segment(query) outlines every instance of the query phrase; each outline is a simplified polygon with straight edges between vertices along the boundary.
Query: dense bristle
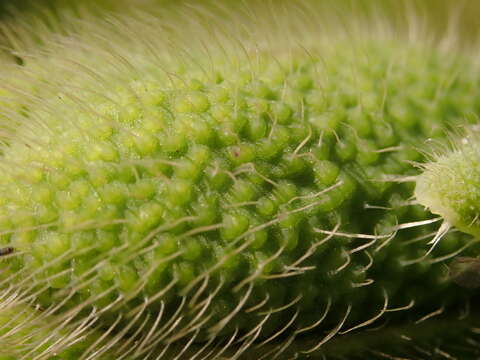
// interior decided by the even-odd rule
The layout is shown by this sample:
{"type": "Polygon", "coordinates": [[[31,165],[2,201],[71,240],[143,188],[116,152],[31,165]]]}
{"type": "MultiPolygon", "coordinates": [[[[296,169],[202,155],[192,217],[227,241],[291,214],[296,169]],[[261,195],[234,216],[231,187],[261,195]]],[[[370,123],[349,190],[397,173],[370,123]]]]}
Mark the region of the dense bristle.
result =
{"type": "MultiPolygon", "coordinates": [[[[448,233],[437,250],[425,257],[426,241],[415,241],[432,235],[436,229],[430,214],[411,201],[417,169],[411,164],[422,160],[421,146],[426,139],[445,137],[445,127],[463,121],[463,114],[480,108],[480,98],[471,90],[480,78],[474,62],[439,51],[434,43],[403,40],[378,19],[369,27],[359,19],[347,29],[330,23],[318,8],[305,4],[269,14],[267,6],[237,13],[195,6],[158,15],[142,13],[100,21],[86,20],[72,24],[70,34],[42,41],[37,51],[21,55],[25,65],[15,66],[0,85],[2,130],[0,194],[0,242],[15,251],[1,259],[1,286],[70,326],[96,332],[79,359],[98,359],[104,352],[118,359],[177,358],[195,358],[219,358],[223,352],[236,359],[252,347],[264,348],[276,344],[265,357],[277,355],[302,334],[324,334],[297,353],[317,353],[331,339],[375,324],[395,311],[439,315],[438,310],[457,304],[468,292],[452,291],[452,284],[440,262],[467,248],[479,248],[468,236],[448,233]],[[371,30],[383,29],[383,35],[371,37],[371,30]]],[[[22,357],[40,359],[57,352],[32,346],[22,357]]],[[[68,350],[68,343],[57,348],[68,350]]]]}

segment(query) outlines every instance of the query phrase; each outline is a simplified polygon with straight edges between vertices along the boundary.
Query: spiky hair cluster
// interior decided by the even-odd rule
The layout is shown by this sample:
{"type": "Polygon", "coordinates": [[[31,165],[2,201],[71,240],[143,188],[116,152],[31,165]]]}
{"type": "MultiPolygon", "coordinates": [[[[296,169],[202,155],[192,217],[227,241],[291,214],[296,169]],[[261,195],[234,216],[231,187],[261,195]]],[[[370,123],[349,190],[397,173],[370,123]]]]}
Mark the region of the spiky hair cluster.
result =
{"type": "Polygon", "coordinates": [[[480,99],[472,90],[480,77],[475,64],[437,49],[434,43],[403,40],[382,22],[352,21],[346,29],[329,23],[317,7],[304,6],[274,11],[260,7],[235,14],[217,9],[193,7],[157,14],[140,13],[100,20],[72,21],[67,35],[42,37],[39,48],[22,51],[22,32],[5,29],[24,65],[11,65],[1,74],[0,223],[0,242],[14,252],[1,258],[1,298],[32,314],[4,324],[0,339],[7,341],[16,333],[9,355],[24,359],[47,359],[58,355],[63,359],[151,359],[270,358],[322,353],[325,344],[343,334],[355,333],[384,319],[395,321],[398,310],[409,314],[416,324],[463,304],[469,292],[454,290],[441,262],[468,248],[473,254],[478,247],[468,236],[450,233],[432,255],[425,256],[425,241],[434,234],[435,219],[412,200],[414,176],[418,173],[410,162],[422,160],[421,145],[425,139],[443,137],[445,127],[462,120],[463,113],[479,109],[480,99]],[[382,30],[382,35],[368,35],[374,30],[382,30]],[[58,329],[46,336],[46,329],[58,329]]]}

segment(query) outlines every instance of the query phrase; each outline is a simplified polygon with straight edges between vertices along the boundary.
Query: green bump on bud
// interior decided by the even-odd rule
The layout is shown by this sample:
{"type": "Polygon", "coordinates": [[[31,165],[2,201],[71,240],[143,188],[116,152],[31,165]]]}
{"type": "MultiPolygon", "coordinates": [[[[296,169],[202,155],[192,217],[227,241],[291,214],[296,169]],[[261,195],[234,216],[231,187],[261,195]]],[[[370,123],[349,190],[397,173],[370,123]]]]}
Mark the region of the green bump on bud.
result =
{"type": "Polygon", "coordinates": [[[256,156],[255,151],[255,147],[249,144],[243,143],[231,147],[229,153],[229,157],[232,163],[236,166],[251,162],[256,156]]]}
{"type": "Polygon", "coordinates": [[[116,279],[120,290],[123,294],[127,295],[133,293],[133,291],[138,285],[138,275],[135,270],[135,269],[129,266],[130,267],[122,267],[118,272],[118,276],[116,279]]]}
{"type": "Polygon", "coordinates": [[[277,205],[274,200],[273,200],[268,197],[263,197],[257,201],[257,210],[259,214],[265,217],[270,217],[275,213],[277,209],[277,205]]]}
{"type": "Polygon", "coordinates": [[[229,241],[233,240],[242,234],[248,229],[249,225],[249,219],[247,215],[241,212],[236,212],[234,213],[226,214],[223,221],[222,236],[223,240],[229,241]]]}
{"type": "Polygon", "coordinates": [[[193,187],[194,183],[189,180],[177,178],[169,185],[169,194],[168,199],[172,205],[182,206],[189,202],[194,194],[194,190],[193,187]]]}
{"type": "Polygon", "coordinates": [[[334,163],[330,161],[326,160],[321,160],[316,162],[314,168],[315,178],[319,185],[327,187],[334,184],[340,172],[339,167],[334,163]]]}
{"type": "Polygon", "coordinates": [[[128,185],[128,197],[131,199],[144,200],[148,200],[155,196],[160,186],[156,179],[141,179],[135,183],[128,185]]]}
{"type": "Polygon", "coordinates": [[[158,148],[158,141],[156,137],[147,131],[139,130],[134,132],[134,140],[138,153],[142,156],[153,156],[156,152],[158,148]]]}
{"type": "Polygon", "coordinates": [[[162,256],[169,255],[177,251],[178,247],[178,242],[175,236],[166,234],[168,235],[166,235],[161,237],[157,240],[159,245],[156,249],[162,256]]]}

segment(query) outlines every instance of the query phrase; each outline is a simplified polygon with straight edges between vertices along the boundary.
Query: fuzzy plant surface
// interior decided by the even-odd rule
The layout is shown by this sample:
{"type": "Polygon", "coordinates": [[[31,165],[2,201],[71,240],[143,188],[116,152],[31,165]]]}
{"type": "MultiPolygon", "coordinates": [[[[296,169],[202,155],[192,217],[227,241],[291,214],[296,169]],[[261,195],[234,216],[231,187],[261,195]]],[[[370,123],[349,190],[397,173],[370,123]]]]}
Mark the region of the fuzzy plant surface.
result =
{"type": "MultiPolygon", "coordinates": [[[[13,324],[23,335],[0,351],[20,359],[163,359],[344,357],[393,355],[406,336],[430,344],[431,358],[446,356],[445,338],[473,336],[476,317],[463,311],[476,294],[454,284],[444,264],[457,254],[477,255],[480,245],[471,236],[457,232],[448,233],[430,254],[426,243],[434,237],[440,222],[413,199],[417,168],[412,164],[423,161],[426,139],[444,139],[449,128],[475,119],[465,116],[480,111],[480,98],[475,90],[480,80],[478,65],[467,56],[456,56],[452,42],[434,42],[418,34],[412,41],[376,18],[352,21],[344,28],[316,7],[306,4],[273,12],[261,6],[238,12],[190,6],[181,11],[141,13],[71,24],[71,32],[61,35],[45,34],[38,50],[22,48],[25,34],[19,31],[12,51],[22,58],[22,65],[5,65],[0,86],[0,245],[10,253],[0,257],[1,299],[15,298],[15,305],[39,318],[50,316],[55,320],[30,322],[28,315],[13,324]],[[365,332],[387,322],[393,340],[379,342],[365,332]],[[56,341],[46,330],[54,324],[64,324],[73,340],[56,341]],[[451,335],[452,323],[460,333],[451,335]]],[[[12,325],[7,322],[0,334],[0,343],[8,344],[12,325]]],[[[0,309],[0,322],[11,316],[6,312],[0,309]]]]}
{"type": "Polygon", "coordinates": [[[463,136],[458,136],[451,141],[451,146],[439,151],[433,157],[432,161],[423,165],[424,171],[419,177],[417,182],[416,193],[418,201],[428,207],[430,211],[443,217],[447,224],[472,235],[476,238],[480,236],[479,211],[479,159],[480,155],[478,125],[463,130],[463,136]]]}

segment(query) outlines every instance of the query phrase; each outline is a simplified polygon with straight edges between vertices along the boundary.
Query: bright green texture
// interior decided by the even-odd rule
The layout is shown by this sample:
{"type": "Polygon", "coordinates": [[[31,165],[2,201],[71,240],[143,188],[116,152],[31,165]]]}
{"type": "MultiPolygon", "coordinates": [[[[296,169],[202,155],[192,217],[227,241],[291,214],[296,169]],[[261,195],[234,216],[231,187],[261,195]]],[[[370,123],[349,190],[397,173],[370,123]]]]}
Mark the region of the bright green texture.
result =
{"type": "Polygon", "coordinates": [[[473,235],[478,239],[480,235],[480,223],[479,219],[480,213],[480,170],[479,166],[480,160],[480,149],[478,139],[478,128],[469,128],[465,136],[455,140],[454,149],[445,151],[431,162],[426,164],[424,172],[418,178],[416,190],[416,196],[419,202],[429,208],[431,212],[441,215],[449,224],[462,231],[473,235]]]}
{"type": "MultiPolygon", "coordinates": [[[[445,125],[461,121],[465,111],[478,110],[480,101],[472,90],[480,77],[472,64],[426,49],[380,40],[352,47],[347,41],[319,48],[311,54],[284,43],[275,54],[263,47],[245,55],[237,48],[233,60],[218,50],[208,54],[193,47],[189,56],[179,52],[166,60],[159,60],[145,48],[118,47],[110,58],[108,47],[93,49],[57,48],[59,58],[33,59],[4,88],[8,92],[17,87],[29,94],[20,107],[14,101],[12,134],[2,148],[0,188],[0,244],[14,247],[17,253],[2,262],[2,284],[33,294],[44,309],[61,304],[56,313],[60,317],[75,309],[72,318],[81,319],[100,309],[96,325],[118,333],[131,326],[130,334],[157,334],[161,343],[187,339],[223,341],[238,332],[245,342],[304,332],[327,312],[326,320],[313,327],[322,333],[345,321],[343,330],[365,323],[388,310],[414,304],[414,318],[457,301],[463,290],[455,292],[440,262],[418,261],[426,250],[423,242],[407,242],[432,232],[432,225],[399,231],[396,225],[430,217],[420,206],[410,204],[414,183],[398,181],[417,173],[409,162],[423,160],[417,148],[425,139],[443,137],[445,125]],[[62,75],[50,74],[52,66],[62,75]],[[160,326],[154,321],[162,313],[160,326]]],[[[435,256],[449,255],[470,240],[459,234],[445,238],[435,256]]],[[[161,47],[155,38],[146,40],[161,47]]]]}

